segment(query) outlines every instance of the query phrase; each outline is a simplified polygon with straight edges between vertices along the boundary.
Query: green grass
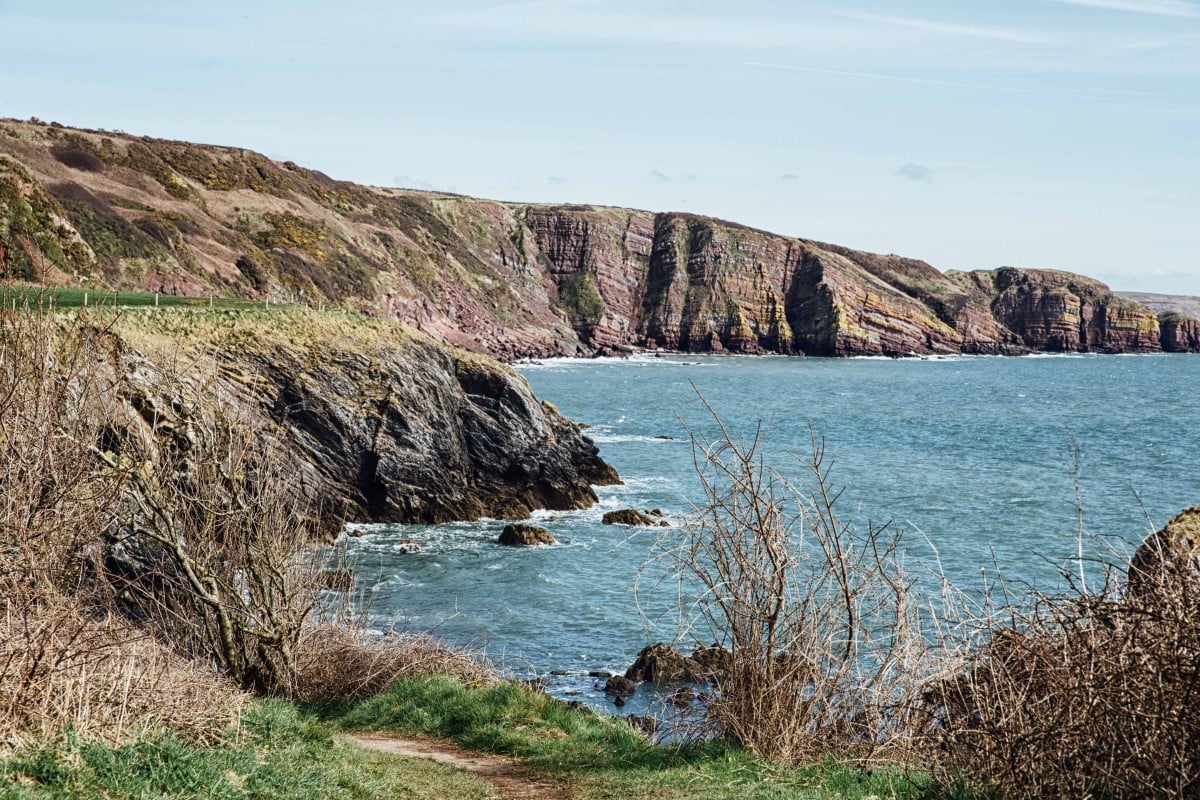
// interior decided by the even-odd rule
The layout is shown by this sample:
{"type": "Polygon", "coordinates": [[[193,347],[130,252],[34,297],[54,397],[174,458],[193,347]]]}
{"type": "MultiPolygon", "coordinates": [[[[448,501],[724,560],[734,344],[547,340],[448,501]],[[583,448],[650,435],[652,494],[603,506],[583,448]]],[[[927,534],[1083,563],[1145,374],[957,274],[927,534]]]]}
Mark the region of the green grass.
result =
{"type": "Polygon", "coordinates": [[[116,292],[107,290],[74,288],[58,288],[24,285],[0,285],[0,307],[11,308],[14,301],[18,309],[25,307],[35,308],[52,306],[58,309],[70,309],[83,307],[108,308],[189,307],[202,308],[211,307],[227,309],[244,309],[265,308],[265,302],[236,298],[189,297],[139,292],[116,292]]]}
{"type": "Polygon", "coordinates": [[[656,746],[621,720],[581,714],[552,699],[512,682],[485,688],[470,688],[445,677],[403,680],[386,693],[349,706],[316,710],[324,719],[346,731],[397,731],[451,740],[469,749],[517,756],[536,776],[568,783],[577,798],[591,799],[641,797],[698,800],[731,800],[743,798],[795,798],[814,799],[918,798],[927,795],[927,780],[895,770],[866,770],[829,761],[797,770],[770,765],[737,748],[717,742],[694,745],[656,746]]]}
{"type": "Polygon", "coordinates": [[[243,730],[224,744],[205,748],[166,734],[148,735],[119,747],[79,740],[68,733],[39,747],[27,747],[0,759],[0,796],[3,800],[165,798],[211,798],[217,800],[284,798],[291,800],[374,798],[472,800],[497,797],[491,785],[459,770],[418,759],[401,759],[367,751],[336,737],[330,727],[300,714],[294,706],[278,701],[255,702],[246,715],[243,730]]]}
{"type": "Polygon", "coordinates": [[[615,800],[634,797],[666,800],[861,800],[949,798],[929,787],[927,779],[895,769],[865,770],[831,760],[800,768],[774,766],[725,743],[655,746],[620,720],[582,714],[513,682],[480,689],[439,677],[401,681],[385,694],[347,706],[303,709],[277,700],[253,701],[244,715],[242,729],[215,745],[201,746],[168,734],[149,734],[117,746],[79,739],[68,732],[51,741],[0,756],[0,800],[183,798],[234,800],[238,798],[386,798],[440,800],[481,800],[498,796],[492,786],[468,773],[423,759],[409,759],[365,750],[337,734],[354,731],[392,731],[451,740],[469,749],[512,755],[524,763],[532,777],[557,784],[566,795],[581,800],[615,800]]]}

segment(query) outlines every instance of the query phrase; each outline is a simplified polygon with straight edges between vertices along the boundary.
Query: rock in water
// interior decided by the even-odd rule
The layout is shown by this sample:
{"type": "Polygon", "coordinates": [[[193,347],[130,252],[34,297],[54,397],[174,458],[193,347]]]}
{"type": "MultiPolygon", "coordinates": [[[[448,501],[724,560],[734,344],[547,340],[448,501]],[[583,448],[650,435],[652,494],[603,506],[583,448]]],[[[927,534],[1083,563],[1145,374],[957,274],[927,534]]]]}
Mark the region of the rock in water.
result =
{"type": "Polygon", "coordinates": [[[558,543],[546,529],[536,526],[526,524],[514,523],[506,526],[497,540],[499,544],[509,546],[525,546],[554,545],[558,543]]]}
{"type": "Polygon", "coordinates": [[[636,690],[636,685],[634,681],[622,676],[612,676],[606,682],[604,686],[604,692],[610,695],[614,695],[619,699],[625,696],[630,696],[634,694],[636,690]]]}
{"type": "Polygon", "coordinates": [[[697,647],[692,654],[691,658],[699,667],[704,677],[710,680],[718,680],[727,673],[732,665],[732,653],[726,648],[714,642],[710,647],[697,647]]]}
{"type": "Polygon", "coordinates": [[[1162,600],[1170,602],[1181,602],[1191,598],[1192,602],[1200,601],[1200,506],[1195,506],[1184,510],[1171,519],[1162,529],[1148,537],[1136,551],[1129,567],[1127,596],[1148,601],[1162,600]]]}
{"type": "Polygon", "coordinates": [[[605,513],[602,519],[602,524],[616,524],[632,526],[657,526],[659,522],[649,517],[634,509],[622,509],[605,513]]]}
{"type": "Polygon", "coordinates": [[[634,664],[626,671],[625,678],[634,681],[648,681],[656,683],[684,681],[698,681],[703,679],[704,671],[696,661],[682,655],[679,651],[667,644],[659,642],[646,647],[639,652],[634,664]]]}

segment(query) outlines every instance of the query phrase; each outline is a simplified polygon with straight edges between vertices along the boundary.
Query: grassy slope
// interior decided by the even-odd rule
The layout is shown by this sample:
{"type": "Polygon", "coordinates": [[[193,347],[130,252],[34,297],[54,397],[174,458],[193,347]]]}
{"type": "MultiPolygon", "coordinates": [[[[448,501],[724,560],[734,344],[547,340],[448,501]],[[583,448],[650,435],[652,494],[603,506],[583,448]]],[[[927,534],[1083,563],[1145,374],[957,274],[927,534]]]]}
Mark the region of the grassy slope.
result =
{"type": "Polygon", "coordinates": [[[119,747],[77,740],[67,734],[41,747],[28,747],[0,760],[6,780],[0,784],[0,798],[27,800],[47,798],[214,798],[288,798],[292,800],[321,800],[325,798],[444,798],[448,800],[482,800],[496,797],[490,785],[466,773],[424,760],[400,760],[363,750],[335,737],[330,727],[300,715],[295,707],[276,700],[252,704],[241,732],[220,745],[204,748],[165,734],[149,734],[119,747]]]}
{"type": "Polygon", "coordinates": [[[441,677],[401,681],[389,692],[348,707],[323,711],[324,718],[346,730],[392,730],[448,739],[469,749],[513,755],[521,759],[538,778],[567,782],[575,797],[592,799],[633,797],[720,800],[739,798],[816,798],[920,797],[924,790],[924,781],[893,770],[865,771],[832,763],[789,770],[769,765],[740,750],[718,743],[690,746],[656,746],[620,720],[577,713],[551,698],[512,682],[489,688],[470,688],[441,677]]]}
{"type": "Polygon", "coordinates": [[[395,731],[449,739],[469,749],[517,756],[537,778],[560,783],[575,799],[596,800],[637,797],[682,800],[727,800],[785,798],[815,800],[925,797],[925,782],[895,770],[865,771],[832,763],[794,769],[776,768],[728,745],[655,746],[620,720],[577,713],[514,682],[488,688],[472,688],[441,677],[402,681],[387,693],[350,706],[302,710],[277,700],[252,703],[241,732],[219,745],[204,748],[168,735],[148,735],[119,747],[75,740],[68,734],[42,747],[28,747],[0,759],[5,781],[0,784],[0,798],[251,798],[423,798],[445,800],[495,797],[493,788],[467,773],[420,759],[399,758],[365,751],[336,736],[337,731],[395,731]]]}

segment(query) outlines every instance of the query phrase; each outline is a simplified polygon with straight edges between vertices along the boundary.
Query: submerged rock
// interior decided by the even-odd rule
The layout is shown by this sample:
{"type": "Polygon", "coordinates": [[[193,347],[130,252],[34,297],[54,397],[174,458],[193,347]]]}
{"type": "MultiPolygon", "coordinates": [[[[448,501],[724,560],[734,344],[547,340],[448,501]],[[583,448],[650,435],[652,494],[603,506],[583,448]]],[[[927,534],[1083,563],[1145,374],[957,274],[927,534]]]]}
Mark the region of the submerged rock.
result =
{"type": "Polygon", "coordinates": [[[413,554],[421,552],[422,546],[418,541],[411,539],[404,539],[399,542],[396,548],[396,551],[402,554],[413,554]]]}
{"type": "Polygon", "coordinates": [[[518,523],[514,523],[506,526],[498,538],[497,543],[508,546],[537,546],[554,545],[558,543],[546,529],[536,526],[518,523]]]}
{"type": "Polygon", "coordinates": [[[634,681],[622,676],[612,676],[606,682],[604,686],[604,693],[612,695],[616,695],[618,699],[623,696],[632,696],[636,691],[636,684],[634,681]]]}

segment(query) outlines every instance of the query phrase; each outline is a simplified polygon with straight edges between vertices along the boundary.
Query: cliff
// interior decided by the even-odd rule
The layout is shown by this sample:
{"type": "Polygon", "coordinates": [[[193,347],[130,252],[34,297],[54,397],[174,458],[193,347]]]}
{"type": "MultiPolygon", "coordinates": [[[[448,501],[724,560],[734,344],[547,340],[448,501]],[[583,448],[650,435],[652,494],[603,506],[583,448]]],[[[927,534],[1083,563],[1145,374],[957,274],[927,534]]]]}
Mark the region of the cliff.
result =
{"type": "Polygon", "coordinates": [[[640,347],[716,352],[851,355],[958,353],[1017,354],[1034,350],[1120,352],[1197,351],[1197,323],[1190,316],[1160,320],[1154,312],[1086,277],[1050,270],[1018,269],[943,273],[921,261],[780,236],[701,216],[585,206],[546,206],[495,202],[439,193],[358,186],[244,150],[12,121],[0,125],[0,267],[8,278],[41,283],[299,301],[399,319],[443,342],[508,360],[526,356],[587,355],[640,347]]]}
{"type": "Polygon", "coordinates": [[[132,428],[144,440],[165,442],[185,434],[193,411],[178,399],[182,389],[217,404],[244,429],[260,431],[280,440],[299,492],[329,514],[330,521],[433,522],[489,517],[525,519],[534,508],[570,509],[587,507],[597,500],[591,486],[619,481],[580,428],[534,397],[524,378],[504,365],[433,341],[398,324],[341,312],[164,310],[124,312],[111,326],[113,371],[119,382],[124,431],[132,428]]]}

